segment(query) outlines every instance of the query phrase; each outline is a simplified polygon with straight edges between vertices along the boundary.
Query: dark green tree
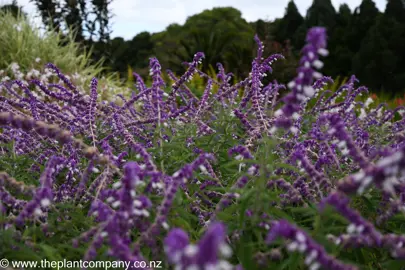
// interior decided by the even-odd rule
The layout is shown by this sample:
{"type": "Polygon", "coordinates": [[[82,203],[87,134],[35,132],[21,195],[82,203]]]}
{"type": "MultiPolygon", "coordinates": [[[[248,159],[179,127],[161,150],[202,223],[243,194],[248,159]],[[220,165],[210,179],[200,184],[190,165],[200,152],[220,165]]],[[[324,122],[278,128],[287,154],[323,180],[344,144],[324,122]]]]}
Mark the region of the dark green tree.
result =
{"type": "Polygon", "coordinates": [[[352,17],[352,12],[350,8],[347,4],[341,4],[337,15],[337,27],[343,28],[347,29],[349,27],[352,17]]]}
{"type": "Polygon", "coordinates": [[[47,29],[53,29],[58,32],[63,29],[61,29],[61,25],[63,20],[62,9],[61,1],[51,0],[29,0],[35,4],[41,16],[43,24],[49,28],[47,29]]]}
{"type": "Polygon", "coordinates": [[[393,80],[398,86],[394,86],[396,90],[405,90],[405,86],[401,86],[399,85],[405,81],[405,51],[404,47],[405,41],[405,0],[388,0],[384,14],[385,21],[396,21],[392,22],[394,35],[389,40],[389,45],[391,49],[397,58],[398,62],[397,69],[394,71],[393,80]]]}
{"type": "Polygon", "coordinates": [[[148,68],[149,64],[149,59],[153,54],[153,49],[154,45],[151,38],[152,38],[150,32],[141,32],[135,36],[132,40],[128,41],[129,45],[129,50],[130,60],[129,64],[130,64],[132,68],[139,70],[140,69],[148,68]]]}
{"type": "Polygon", "coordinates": [[[252,28],[254,29],[256,34],[258,35],[260,39],[264,39],[269,35],[268,26],[269,23],[268,23],[261,19],[260,19],[255,22],[251,23],[252,28]]]}
{"type": "Polygon", "coordinates": [[[88,35],[89,41],[85,44],[92,44],[93,38],[100,41],[105,42],[109,41],[109,36],[111,32],[109,21],[111,17],[111,12],[108,8],[112,1],[113,0],[93,0],[89,1],[83,0],[65,0],[61,1],[57,0],[29,0],[36,5],[44,24],[48,29],[52,29],[66,33],[70,30],[74,31],[76,35],[76,40],[82,42],[85,36],[88,35]]]}
{"type": "Polygon", "coordinates": [[[405,23],[405,1],[403,0],[387,0],[387,3],[385,11],[385,15],[391,17],[395,18],[398,22],[405,23]]]}
{"type": "Polygon", "coordinates": [[[350,26],[352,18],[352,14],[351,10],[347,4],[341,4],[336,19],[336,25],[334,30],[329,32],[329,39],[328,41],[330,53],[329,57],[326,59],[326,63],[324,73],[335,77],[340,76],[346,77],[351,75],[351,66],[352,62],[353,54],[349,48],[347,42],[349,37],[347,32],[350,26]]]}
{"type": "Polygon", "coordinates": [[[240,11],[233,8],[228,7],[224,8],[215,8],[211,10],[206,10],[198,14],[189,17],[183,26],[174,25],[168,28],[165,33],[155,36],[156,44],[156,53],[163,66],[169,67],[178,73],[184,71],[184,65],[180,65],[182,62],[191,60],[196,52],[200,51],[204,52],[206,57],[203,63],[203,68],[206,72],[210,66],[215,67],[218,61],[224,64],[228,71],[233,72],[238,75],[242,72],[247,72],[251,66],[254,30],[242,17],[240,11]]]}
{"type": "Polygon", "coordinates": [[[299,13],[298,9],[293,0],[291,0],[288,4],[286,8],[284,16],[277,25],[277,27],[275,31],[275,36],[276,40],[283,43],[287,40],[292,40],[298,29],[304,22],[304,19],[300,13],[299,13]]]}
{"type": "Polygon", "coordinates": [[[92,13],[95,17],[95,21],[96,21],[99,27],[98,28],[98,37],[99,41],[106,42],[108,42],[110,38],[111,30],[110,26],[111,12],[109,9],[109,5],[111,4],[113,0],[93,0],[91,1],[92,5],[92,13]]]}
{"type": "MultiPolygon", "coordinates": [[[[74,31],[75,39],[75,40],[79,42],[83,40],[84,39],[83,34],[83,21],[85,20],[85,16],[83,14],[82,8],[83,8],[80,4],[78,0],[67,0],[65,6],[63,6],[63,14],[67,14],[65,16],[65,20],[68,28],[74,31]]],[[[81,3],[85,3],[86,2],[82,0],[81,3]]]]}
{"type": "Polygon", "coordinates": [[[18,5],[17,0],[13,0],[11,4],[7,4],[0,6],[0,12],[6,12],[10,13],[15,17],[21,16],[25,16],[27,15],[23,12],[21,7],[19,6],[18,5]]]}
{"type": "Polygon", "coordinates": [[[315,26],[322,26],[326,27],[329,33],[334,30],[336,23],[336,12],[330,0],[313,0],[312,4],[307,11],[307,13],[303,23],[299,27],[295,33],[293,40],[292,38],[292,43],[293,47],[297,49],[301,48],[305,44],[305,40],[306,34],[309,28],[315,26]]]}
{"type": "MultiPolygon", "coordinates": [[[[126,75],[129,62],[129,42],[125,41],[122,37],[117,37],[111,40],[110,48],[111,52],[111,53],[108,59],[107,58],[108,64],[113,71],[118,72],[119,72],[120,76],[121,77],[125,77],[126,75]]],[[[102,45],[102,42],[98,42],[95,44],[102,45]]]]}
{"type": "Polygon", "coordinates": [[[336,11],[332,4],[331,0],[313,0],[312,4],[309,8],[307,12],[306,19],[306,23],[307,27],[319,26],[323,26],[330,30],[334,28],[336,24],[336,11]]]}
{"type": "MultiPolygon", "coordinates": [[[[337,22],[337,16],[336,11],[331,2],[331,0],[313,0],[312,5],[308,8],[306,16],[304,21],[301,25],[297,30],[292,41],[293,47],[299,49],[303,47],[305,43],[305,39],[307,31],[311,27],[317,26],[321,26],[326,27],[329,37],[335,29],[337,22]]],[[[325,62],[325,69],[328,71],[334,70],[331,67],[333,66],[332,59],[328,57],[325,62]]],[[[331,46],[328,46],[330,51],[331,46]]]]}
{"type": "Polygon", "coordinates": [[[368,32],[371,27],[375,24],[377,17],[380,13],[373,0],[363,0],[358,8],[356,8],[354,12],[352,21],[350,25],[347,30],[348,38],[347,42],[349,47],[351,51],[355,53],[359,51],[361,45],[364,38],[368,32]]]}
{"type": "Polygon", "coordinates": [[[403,51],[403,44],[405,44],[405,28],[397,21],[393,18],[385,15],[380,15],[377,19],[375,24],[368,32],[361,45],[361,49],[356,55],[353,61],[353,71],[365,85],[369,86],[372,91],[382,91],[393,96],[404,90],[405,71],[403,65],[403,60],[400,53],[403,51]]]}

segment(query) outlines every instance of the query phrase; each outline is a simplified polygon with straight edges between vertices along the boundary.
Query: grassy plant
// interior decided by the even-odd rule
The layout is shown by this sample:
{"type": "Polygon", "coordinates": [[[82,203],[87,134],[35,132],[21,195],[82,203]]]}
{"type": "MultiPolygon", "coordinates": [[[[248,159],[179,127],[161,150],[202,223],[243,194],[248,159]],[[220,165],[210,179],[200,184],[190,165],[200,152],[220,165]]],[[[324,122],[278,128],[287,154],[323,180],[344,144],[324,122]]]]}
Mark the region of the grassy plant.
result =
{"type": "Polygon", "coordinates": [[[91,76],[98,75],[102,69],[101,65],[101,61],[95,65],[89,66],[90,52],[84,52],[79,48],[79,44],[74,43],[72,35],[64,36],[60,33],[56,33],[51,31],[44,32],[38,28],[32,26],[33,24],[29,19],[19,16],[17,18],[8,13],[2,13],[0,16],[0,53],[2,57],[0,59],[0,69],[4,69],[14,62],[18,63],[23,70],[27,70],[33,68],[39,68],[39,65],[49,62],[55,63],[58,67],[71,73],[82,72],[91,76]],[[35,59],[39,59],[39,64],[35,59]]]}
{"type": "MultiPolygon", "coordinates": [[[[104,60],[100,58],[97,63],[91,63],[91,50],[84,50],[79,44],[74,42],[74,38],[71,33],[66,35],[52,31],[45,31],[35,26],[28,18],[21,16],[15,17],[10,13],[0,11],[0,70],[3,70],[4,75],[13,76],[10,66],[14,63],[18,64],[20,71],[26,73],[32,70],[42,70],[45,64],[51,62],[58,66],[64,72],[69,75],[78,74],[85,79],[77,83],[82,86],[89,85],[91,78],[96,76],[100,76],[101,72],[105,69],[102,65],[104,60]]],[[[110,73],[99,79],[100,83],[109,90],[104,93],[103,97],[107,99],[118,93],[129,95],[122,83],[114,79],[115,75],[110,73]]]]}

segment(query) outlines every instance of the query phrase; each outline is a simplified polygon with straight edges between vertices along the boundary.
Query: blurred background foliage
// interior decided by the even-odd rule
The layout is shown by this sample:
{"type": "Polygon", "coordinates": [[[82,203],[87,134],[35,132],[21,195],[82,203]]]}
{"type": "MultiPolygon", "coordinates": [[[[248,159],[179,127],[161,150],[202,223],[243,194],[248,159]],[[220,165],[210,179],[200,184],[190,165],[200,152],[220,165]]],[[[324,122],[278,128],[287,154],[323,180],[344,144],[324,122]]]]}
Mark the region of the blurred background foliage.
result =
{"type": "MultiPolygon", "coordinates": [[[[195,52],[202,51],[206,56],[201,69],[207,72],[220,61],[225,67],[227,72],[232,72],[238,79],[250,73],[252,59],[256,49],[253,38],[256,32],[264,44],[266,56],[273,53],[283,53],[287,59],[274,64],[274,73],[268,80],[276,79],[284,84],[294,77],[300,50],[303,45],[307,29],[313,26],[323,26],[328,29],[330,54],[325,61],[324,74],[337,78],[344,78],[354,74],[373,92],[389,97],[402,97],[405,92],[405,0],[387,0],[385,10],[381,13],[372,0],[362,0],[360,5],[352,11],[345,3],[336,10],[330,0],[314,0],[305,15],[301,15],[293,0],[288,2],[283,17],[270,21],[260,19],[254,22],[246,22],[239,10],[231,7],[214,8],[189,17],[183,25],[171,24],[164,31],[157,33],[141,32],[128,41],[120,37],[110,38],[111,13],[109,6],[113,0],[65,0],[61,1],[51,0],[33,0],[46,27],[61,32],[64,36],[73,32],[76,41],[82,50],[91,51],[90,61],[97,64],[102,58],[105,72],[115,72],[120,80],[126,82],[133,69],[146,79],[148,72],[149,57],[157,56],[164,70],[169,68],[177,75],[185,70],[184,61],[191,61],[195,52]]],[[[16,0],[0,9],[6,10],[17,16],[20,11],[16,0]]]]}

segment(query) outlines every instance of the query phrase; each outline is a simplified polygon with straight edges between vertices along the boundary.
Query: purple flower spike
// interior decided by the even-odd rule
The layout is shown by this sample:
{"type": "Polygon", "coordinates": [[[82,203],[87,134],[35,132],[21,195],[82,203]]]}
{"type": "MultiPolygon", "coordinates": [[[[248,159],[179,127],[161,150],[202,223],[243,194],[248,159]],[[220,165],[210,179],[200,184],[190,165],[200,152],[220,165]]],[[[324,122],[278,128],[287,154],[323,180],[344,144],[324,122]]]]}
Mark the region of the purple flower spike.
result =
{"type": "Polygon", "coordinates": [[[172,86],[172,91],[170,94],[170,99],[173,99],[175,96],[177,91],[180,87],[182,85],[186,82],[190,81],[197,70],[197,66],[202,63],[202,59],[206,56],[201,52],[197,52],[194,56],[193,60],[189,65],[189,67],[185,74],[182,75],[172,86]]]}
{"type": "Polygon", "coordinates": [[[177,228],[174,228],[169,232],[164,241],[164,243],[165,251],[171,263],[175,263],[178,262],[180,256],[185,247],[189,245],[190,242],[189,237],[187,233],[181,229],[177,228]]]}
{"type": "Polygon", "coordinates": [[[165,93],[161,89],[165,84],[161,76],[161,66],[159,62],[156,58],[150,58],[150,74],[152,77],[153,82],[152,85],[152,93],[153,105],[155,112],[158,116],[160,122],[160,119],[162,114],[163,100],[163,93],[165,93]]]}
{"type": "Polygon", "coordinates": [[[322,210],[325,206],[326,203],[332,205],[336,208],[338,212],[347,218],[351,223],[347,228],[348,232],[352,234],[356,233],[371,237],[371,239],[375,241],[379,246],[382,241],[382,236],[371,223],[364,219],[358,212],[354,210],[349,207],[349,199],[342,194],[335,192],[330,195],[326,198],[320,203],[320,209],[322,210]]]}
{"type": "Polygon", "coordinates": [[[93,146],[95,146],[96,137],[94,133],[96,132],[94,131],[96,127],[95,122],[95,115],[97,107],[97,98],[98,94],[97,92],[98,82],[96,78],[92,78],[91,82],[90,93],[90,104],[88,110],[88,118],[89,126],[91,133],[91,138],[93,142],[93,146]]]}
{"type": "Polygon", "coordinates": [[[16,224],[20,226],[23,225],[26,220],[30,218],[38,218],[43,216],[45,211],[46,211],[53,201],[54,197],[53,190],[53,183],[55,176],[63,166],[64,159],[60,157],[54,156],[48,161],[45,169],[42,174],[40,178],[40,182],[41,186],[37,189],[34,196],[32,200],[27,203],[24,208],[19,214],[16,219],[16,224]]]}
{"type": "Polygon", "coordinates": [[[225,243],[226,229],[222,223],[212,223],[198,243],[197,245],[189,243],[189,238],[186,232],[181,229],[176,228],[171,230],[164,241],[165,252],[169,258],[169,261],[176,266],[176,269],[236,269],[226,261],[219,258],[222,257],[228,257],[233,253],[229,246],[225,243]]]}
{"type": "MultiPolygon", "coordinates": [[[[303,55],[300,61],[300,66],[298,69],[298,76],[292,81],[288,85],[292,91],[283,99],[285,103],[284,107],[276,112],[276,117],[285,118],[290,118],[291,116],[295,119],[300,109],[299,105],[314,96],[315,90],[312,85],[314,78],[319,80],[323,76],[315,70],[322,68],[323,64],[319,59],[319,55],[325,56],[329,53],[326,49],[326,29],[321,27],[314,27],[309,30],[306,40],[307,44],[302,50],[303,55]]],[[[276,126],[279,127],[287,128],[291,127],[292,123],[285,120],[283,121],[276,121],[276,126]]]]}
{"type": "Polygon", "coordinates": [[[52,69],[57,75],[73,92],[77,94],[78,93],[77,89],[65,75],[63,74],[62,73],[53,63],[49,63],[45,65],[47,66],[45,67],[52,69]]]}
{"type": "Polygon", "coordinates": [[[273,223],[273,224],[267,236],[266,241],[269,244],[273,242],[277,237],[283,237],[292,241],[286,246],[289,251],[298,251],[305,255],[305,264],[309,266],[311,270],[312,269],[318,269],[322,266],[324,269],[337,270],[355,270],[359,268],[353,266],[347,265],[327,254],[324,248],[313,240],[308,234],[285,220],[281,220],[273,223]]]}
{"type": "Polygon", "coordinates": [[[234,154],[236,154],[241,155],[236,157],[234,158],[236,159],[242,159],[240,158],[248,159],[252,159],[254,158],[250,152],[246,147],[242,145],[238,145],[238,146],[233,147],[228,151],[228,155],[230,156],[234,154]]]}
{"type": "Polygon", "coordinates": [[[218,259],[218,249],[220,245],[224,243],[226,232],[225,226],[221,223],[215,223],[210,225],[207,231],[204,236],[200,241],[198,245],[199,253],[197,259],[197,264],[203,266],[201,265],[206,265],[215,264],[218,259]]]}

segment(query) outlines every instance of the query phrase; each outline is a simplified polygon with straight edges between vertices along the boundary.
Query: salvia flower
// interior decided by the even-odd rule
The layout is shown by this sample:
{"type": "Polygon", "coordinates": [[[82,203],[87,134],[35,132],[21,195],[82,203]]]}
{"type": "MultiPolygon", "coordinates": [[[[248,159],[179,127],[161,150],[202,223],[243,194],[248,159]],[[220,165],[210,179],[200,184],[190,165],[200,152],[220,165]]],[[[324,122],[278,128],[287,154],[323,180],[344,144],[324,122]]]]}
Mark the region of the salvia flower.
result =
{"type": "MultiPolygon", "coordinates": [[[[319,59],[319,56],[325,56],[329,53],[326,49],[326,29],[321,27],[314,27],[309,30],[306,38],[307,44],[302,51],[303,56],[300,61],[300,66],[298,69],[298,76],[287,85],[292,91],[283,99],[286,105],[276,113],[276,117],[287,118],[292,116],[300,110],[300,104],[308,98],[313,96],[315,93],[313,86],[313,79],[320,79],[321,75],[315,70],[322,68],[323,64],[319,59]]],[[[280,119],[276,121],[276,126],[281,127],[286,127],[285,120],[280,119]]],[[[291,124],[287,124],[288,128],[291,124]]]]}
{"type": "Polygon", "coordinates": [[[226,233],[225,226],[221,223],[212,223],[197,244],[192,244],[189,239],[188,234],[181,229],[175,228],[170,231],[164,241],[164,245],[165,251],[171,263],[175,265],[176,269],[236,269],[230,263],[225,260],[221,259],[221,257],[227,258],[232,255],[232,250],[225,241],[226,233]]]}
{"type": "Polygon", "coordinates": [[[357,267],[348,265],[338,260],[327,254],[324,248],[319,244],[314,241],[307,233],[286,221],[286,220],[274,221],[265,241],[269,244],[273,242],[277,237],[282,237],[291,241],[287,246],[287,248],[290,252],[297,251],[305,255],[305,264],[308,265],[310,270],[316,270],[322,267],[325,269],[338,270],[344,269],[351,270],[358,269],[357,267]]]}

